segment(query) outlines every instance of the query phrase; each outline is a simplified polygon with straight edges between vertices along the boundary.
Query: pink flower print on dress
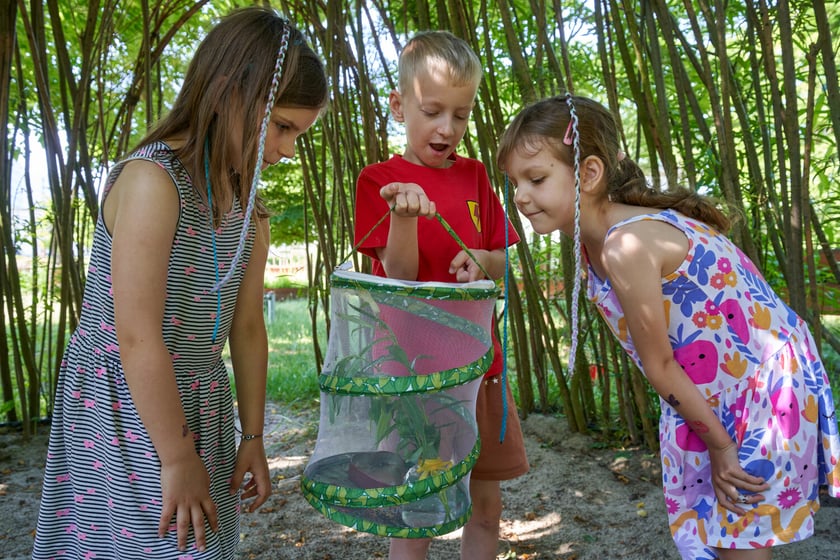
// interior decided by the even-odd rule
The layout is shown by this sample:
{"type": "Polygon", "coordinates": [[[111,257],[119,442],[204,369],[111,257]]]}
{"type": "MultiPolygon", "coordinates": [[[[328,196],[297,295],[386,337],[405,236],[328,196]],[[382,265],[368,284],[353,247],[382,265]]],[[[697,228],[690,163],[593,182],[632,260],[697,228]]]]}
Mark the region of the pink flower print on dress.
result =
{"type": "Polygon", "coordinates": [[[783,509],[789,509],[796,505],[801,499],[801,494],[798,488],[789,488],[784,491],[779,495],[778,500],[779,505],[783,509]]]}
{"type": "Polygon", "coordinates": [[[674,358],[682,367],[695,384],[705,384],[714,380],[716,372],[718,355],[716,346],[712,342],[703,340],[698,340],[675,349],[674,352],[674,358]]]}

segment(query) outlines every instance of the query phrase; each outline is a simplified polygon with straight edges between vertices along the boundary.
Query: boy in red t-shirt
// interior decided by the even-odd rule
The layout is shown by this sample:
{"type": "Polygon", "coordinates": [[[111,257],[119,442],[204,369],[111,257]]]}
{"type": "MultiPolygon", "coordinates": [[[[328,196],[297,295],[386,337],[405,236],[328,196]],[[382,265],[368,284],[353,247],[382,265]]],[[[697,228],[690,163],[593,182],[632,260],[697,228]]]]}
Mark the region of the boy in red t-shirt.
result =
{"type": "MultiPolygon", "coordinates": [[[[394,119],[405,124],[406,147],[402,156],[394,155],[390,160],[365,167],[357,180],[355,244],[370,232],[359,251],[372,258],[373,274],[392,278],[421,281],[466,282],[484,278],[484,273],[436,219],[426,219],[439,212],[491,277],[498,280],[505,272],[505,230],[511,245],[520,239],[506,218],[504,208],[492,188],[483,163],[456,155],[453,150],[464,136],[482,74],[481,62],[466,42],[443,30],[417,33],[404,48],[399,59],[399,90],[390,93],[389,104],[394,119]],[[391,213],[375,230],[371,230],[390,207],[391,213]]],[[[516,478],[529,470],[518,416],[509,386],[502,382],[502,348],[494,335],[494,359],[479,389],[475,410],[481,439],[481,453],[470,475],[470,493],[474,512],[462,532],[461,558],[472,560],[495,559],[502,508],[500,481],[516,478]],[[507,391],[506,431],[502,442],[499,437],[504,415],[502,391],[507,391]]],[[[391,560],[424,559],[432,539],[391,539],[390,556],[391,560]]]]}

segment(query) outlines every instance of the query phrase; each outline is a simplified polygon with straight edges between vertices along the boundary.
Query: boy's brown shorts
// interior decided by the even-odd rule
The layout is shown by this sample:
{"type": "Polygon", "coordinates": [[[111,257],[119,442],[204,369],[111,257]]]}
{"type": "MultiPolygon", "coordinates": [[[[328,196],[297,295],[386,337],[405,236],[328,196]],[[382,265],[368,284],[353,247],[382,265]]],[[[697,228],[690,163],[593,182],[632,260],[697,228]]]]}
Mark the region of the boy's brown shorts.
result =
{"type": "Polygon", "coordinates": [[[481,438],[481,448],[479,457],[471,472],[471,479],[494,481],[509,480],[524,474],[530,469],[524,445],[523,436],[516,406],[509,385],[504,383],[507,396],[507,418],[504,439],[500,444],[500,432],[502,425],[503,408],[502,397],[502,376],[498,375],[482,379],[476,403],[476,415],[479,434],[481,438]]]}

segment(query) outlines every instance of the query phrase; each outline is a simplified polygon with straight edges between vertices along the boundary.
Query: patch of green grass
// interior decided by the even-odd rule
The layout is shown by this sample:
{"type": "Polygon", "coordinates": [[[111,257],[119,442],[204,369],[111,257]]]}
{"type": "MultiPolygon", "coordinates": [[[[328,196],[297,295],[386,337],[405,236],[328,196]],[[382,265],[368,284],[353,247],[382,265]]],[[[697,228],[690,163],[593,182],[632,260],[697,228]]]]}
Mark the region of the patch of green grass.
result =
{"type": "Polygon", "coordinates": [[[287,288],[297,288],[304,289],[308,288],[306,281],[293,276],[285,275],[281,275],[265,280],[265,287],[270,289],[287,288]]]}
{"type": "MultiPolygon", "coordinates": [[[[291,299],[274,303],[273,321],[266,323],[269,345],[269,357],[267,387],[267,398],[271,400],[297,406],[310,407],[316,406],[320,395],[317,378],[316,364],[308,305],[306,299],[291,299]]],[[[325,321],[321,316],[318,321],[319,338],[322,348],[326,349],[325,321]]]]}

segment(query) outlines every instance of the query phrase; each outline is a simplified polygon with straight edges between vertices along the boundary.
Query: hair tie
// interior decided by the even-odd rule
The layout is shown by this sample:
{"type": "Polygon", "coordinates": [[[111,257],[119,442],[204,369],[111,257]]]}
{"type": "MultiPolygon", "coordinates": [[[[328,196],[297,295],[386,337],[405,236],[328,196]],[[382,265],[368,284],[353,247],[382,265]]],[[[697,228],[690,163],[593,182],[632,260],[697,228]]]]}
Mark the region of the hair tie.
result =
{"type": "Polygon", "coordinates": [[[621,151],[623,150],[618,150],[617,155],[617,161],[620,162],[624,160],[626,156],[625,152],[621,151]]]}

